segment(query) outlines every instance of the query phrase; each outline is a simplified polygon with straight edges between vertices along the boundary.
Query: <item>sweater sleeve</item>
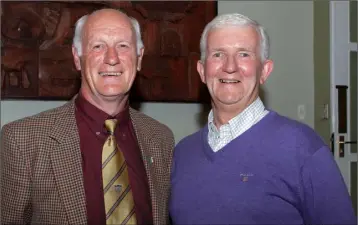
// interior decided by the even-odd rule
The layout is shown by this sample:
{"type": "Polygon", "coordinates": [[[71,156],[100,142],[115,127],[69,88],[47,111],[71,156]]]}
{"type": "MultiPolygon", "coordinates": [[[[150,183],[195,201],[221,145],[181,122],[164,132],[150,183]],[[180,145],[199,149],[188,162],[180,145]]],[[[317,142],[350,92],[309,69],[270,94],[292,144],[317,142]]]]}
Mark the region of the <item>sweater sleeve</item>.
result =
{"type": "Polygon", "coordinates": [[[303,205],[302,210],[305,224],[357,224],[357,219],[354,213],[350,196],[339,169],[327,146],[322,147],[307,159],[301,169],[302,188],[303,198],[303,205]]]}

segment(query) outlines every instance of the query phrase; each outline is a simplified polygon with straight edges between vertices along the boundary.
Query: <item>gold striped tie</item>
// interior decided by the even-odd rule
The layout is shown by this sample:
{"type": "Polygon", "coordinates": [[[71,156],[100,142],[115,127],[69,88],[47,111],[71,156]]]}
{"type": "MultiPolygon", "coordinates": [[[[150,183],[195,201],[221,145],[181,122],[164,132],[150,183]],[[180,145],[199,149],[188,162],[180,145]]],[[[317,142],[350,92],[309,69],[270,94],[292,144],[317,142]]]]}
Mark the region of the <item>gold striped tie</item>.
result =
{"type": "Polygon", "coordinates": [[[105,121],[105,126],[110,134],[103,147],[102,158],[102,171],[104,194],[106,217],[106,224],[137,224],[132,193],[130,185],[126,163],[122,153],[118,147],[114,135],[114,131],[117,123],[117,119],[110,119],[105,121]]]}

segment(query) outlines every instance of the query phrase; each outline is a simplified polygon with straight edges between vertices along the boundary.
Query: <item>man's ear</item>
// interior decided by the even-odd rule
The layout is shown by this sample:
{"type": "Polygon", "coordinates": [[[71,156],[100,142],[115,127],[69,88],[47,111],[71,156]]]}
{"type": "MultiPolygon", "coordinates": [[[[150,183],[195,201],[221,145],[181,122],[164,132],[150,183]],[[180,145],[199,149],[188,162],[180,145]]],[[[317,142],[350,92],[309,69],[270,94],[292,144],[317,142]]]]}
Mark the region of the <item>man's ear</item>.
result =
{"type": "Polygon", "coordinates": [[[78,54],[77,50],[73,45],[72,48],[72,52],[75,65],[76,69],[79,71],[81,70],[81,66],[80,57],[78,54]]]}
{"type": "Polygon", "coordinates": [[[141,70],[141,66],[144,53],[144,47],[140,49],[140,55],[138,56],[137,71],[140,71],[141,70]]]}
{"type": "Polygon", "coordinates": [[[271,60],[267,60],[263,63],[260,79],[260,83],[261,85],[264,84],[267,79],[270,75],[273,70],[274,64],[275,63],[271,60]]]}
{"type": "Polygon", "coordinates": [[[206,84],[206,81],[204,72],[205,68],[204,70],[204,65],[202,61],[200,60],[198,60],[197,65],[197,70],[200,76],[202,82],[206,84]]]}

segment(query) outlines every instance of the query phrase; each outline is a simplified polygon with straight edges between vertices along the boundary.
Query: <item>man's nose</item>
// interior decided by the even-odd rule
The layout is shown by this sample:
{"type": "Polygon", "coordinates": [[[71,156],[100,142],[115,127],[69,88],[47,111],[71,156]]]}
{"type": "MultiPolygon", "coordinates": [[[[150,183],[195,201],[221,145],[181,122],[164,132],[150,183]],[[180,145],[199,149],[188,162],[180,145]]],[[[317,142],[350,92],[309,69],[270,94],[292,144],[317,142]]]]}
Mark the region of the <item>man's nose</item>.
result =
{"type": "Polygon", "coordinates": [[[105,63],[113,66],[119,63],[119,60],[118,55],[115,49],[113,48],[108,48],[108,49],[105,56],[105,63]]]}
{"type": "Polygon", "coordinates": [[[225,61],[223,66],[223,70],[228,73],[232,73],[236,72],[237,68],[237,63],[234,56],[228,56],[225,61]]]}

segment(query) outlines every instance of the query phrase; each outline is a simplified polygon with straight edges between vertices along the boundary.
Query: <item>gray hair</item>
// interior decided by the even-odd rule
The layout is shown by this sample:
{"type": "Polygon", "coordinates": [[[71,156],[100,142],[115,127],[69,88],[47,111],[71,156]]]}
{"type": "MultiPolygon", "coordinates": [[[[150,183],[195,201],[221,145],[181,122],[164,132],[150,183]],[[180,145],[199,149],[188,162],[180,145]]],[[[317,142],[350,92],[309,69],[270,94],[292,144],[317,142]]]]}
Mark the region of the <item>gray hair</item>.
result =
{"type": "Polygon", "coordinates": [[[216,28],[220,28],[228,26],[252,26],[256,30],[260,37],[260,53],[261,61],[267,60],[269,56],[269,47],[270,49],[269,39],[268,35],[263,27],[257,22],[241,14],[237,13],[230,14],[223,14],[216,17],[209,23],[206,26],[202,34],[200,41],[201,60],[203,63],[206,57],[207,37],[210,30],[216,28]]]}
{"type": "MultiPolygon", "coordinates": [[[[73,40],[73,45],[76,49],[79,56],[82,56],[82,33],[83,27],[88,18],[89,14],[83,16],[79,19],[78,20],[75,25],[75,32],[73,40]]],[[[136,47],[137,55],[139,56],[141,52],[140,51],[144,46],[141,36],[140,26],[138,22],[135,18],[127,16],[129,17],[129,18],[136,36],[136,47]]],[[[93,11],[92,14],[96,13],[98,11],[93,11]]],[[[124,14],[126,14],[125,13],[118,10],[120,12],[124,14]]]]}

